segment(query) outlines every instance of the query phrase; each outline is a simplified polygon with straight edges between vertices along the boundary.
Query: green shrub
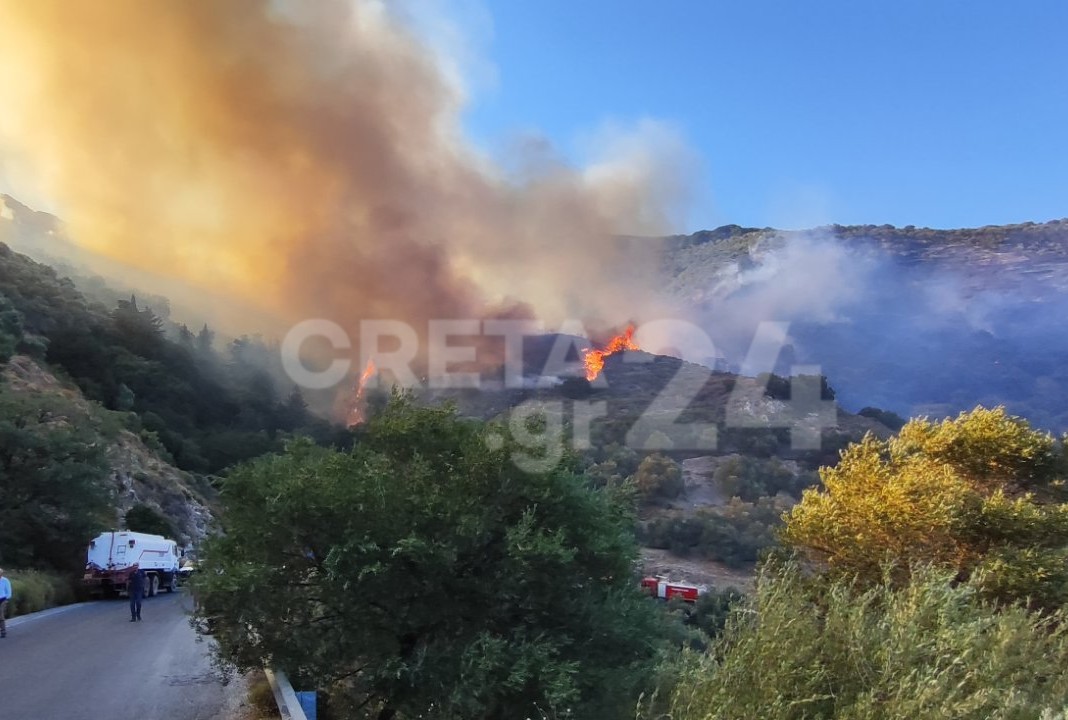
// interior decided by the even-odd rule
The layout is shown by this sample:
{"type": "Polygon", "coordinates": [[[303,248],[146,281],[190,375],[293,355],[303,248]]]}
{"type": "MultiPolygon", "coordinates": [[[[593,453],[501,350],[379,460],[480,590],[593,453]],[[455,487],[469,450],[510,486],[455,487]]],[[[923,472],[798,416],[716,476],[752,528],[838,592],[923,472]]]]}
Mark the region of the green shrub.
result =
{"type": "Polygon", "coordinates": [[[7,611],[10,617],[36,612],[60,605],[69,604],[75,601],[73,581],[69,576],[33,570],[11,571],[8,575],[12,585],[12,598],[7,611]]]}
{"type": "Polygon", "coordinates": [[[812,472],[793,472],[778,458],[762,459],[743,456],[737,456],[726,460],[719,465],[712,476],[714,483],[726,497],[737,497],[747,502],[754,502],[763,497],[772,497],[780,493],[785,493],[799,500],[803,490],[819,483],[818,476],[812,472]]]}
{"type": "Polygon", "coordinates": [[[752,504],[733,497],[726,505],[701,510],[693,517],[658,518],[637,527],[639,542],[650,548],[665,549],[680,557],[697,556],[716,561],[738,568],[750,566],[758,560],[763,553],[778,546],[777,534],[781,525],[781,515],[790,505],[789,501],[781,497],[762,497],[752,504]]]}
{"type": "Polygon", "coordinates": [[[720,635],[724,629],[733,608],[744,600],[745,596],[738,590],[733,587],[722,589],[715,588],[701,596],[695,604],[686,608],[684,620],[685,625],[699,629],[710,639],[714,639],[720,635]]]}
{"type": "Polygon", "coordinates": [[[647,500],[660,499],[675,499],[684,491],[685,486],[680,465],[665,455],[654,453],[644,458],[640,463],[634,475],[634,481],[641,496],[647,500]]]}
{"type": "Polygon", "coordinates": [[[954,584],[952,572],[914,569],[911,584],[897,589],[881,585],[861,593],[845,580],[818,590],[795,569],[788,567],[760,578],[755,597],[734,609],[724,631],[705,654],[689,653],[670,692],[669,707],[645,713],[641,717],[681,720],[825,718],[829,720],[901,720],[918,718],[999,718],[1004,720],[1061,719],[1068,695],[1068,617],[1062,609],[1045,616],[1014,605],[997,610],[967,584],[954,584]]]}

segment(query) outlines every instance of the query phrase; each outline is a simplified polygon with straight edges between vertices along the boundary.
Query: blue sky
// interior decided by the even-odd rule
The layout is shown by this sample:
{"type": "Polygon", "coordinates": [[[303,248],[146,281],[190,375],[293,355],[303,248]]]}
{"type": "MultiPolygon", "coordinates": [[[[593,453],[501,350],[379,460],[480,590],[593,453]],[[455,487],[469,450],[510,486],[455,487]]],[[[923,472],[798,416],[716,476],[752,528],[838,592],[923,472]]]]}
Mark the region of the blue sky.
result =
{"type": "MultiPolygon", "coordinates": [[[[730,223],[755,226],[800,227],[833,222],[955,227],[1055,219],[1068,214],[1068,1],[1039,0],[1014,3],[983,0],[783,1],[484,0],[461,23],[475,19],[471,36],[486,72],[476,73],[464,119],[470,138],[484,147],[498,147],[517,132],[537,131],[551,139],[564,154],[581,163],[582,139],[607,123],[629,124],[652,118],[676,127],[699,158],[701,173],[686,231],[730,223]]],[[[471,0],[457,4],[471,10],[471,0]]]]}

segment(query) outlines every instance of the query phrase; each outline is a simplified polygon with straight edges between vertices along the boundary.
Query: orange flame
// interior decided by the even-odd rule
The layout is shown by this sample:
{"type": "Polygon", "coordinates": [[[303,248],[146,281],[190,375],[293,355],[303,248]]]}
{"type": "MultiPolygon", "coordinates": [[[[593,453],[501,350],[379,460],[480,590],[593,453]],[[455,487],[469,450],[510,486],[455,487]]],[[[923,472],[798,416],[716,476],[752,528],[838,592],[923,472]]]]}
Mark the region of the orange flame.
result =
{"type": "Polygon", "coordinates": [[[614,337],[601,349],[583,349],[583,360],[586,370],[586,379],[591,382],[596,379],[603,369],[606,357],[621,352],[629,350],[640,350],[639,346],[633,342],[632,337],[635,329],[633,325],[629,325],[624,332],[614,337]]]}
{"type": "Polygon", "coordinates": [[[352,407],[349,413],[347,426],[352,427],[362,423],[365,419],[363,411],[363,398],[366,384],[376,372],[376,367],[372,358],[368,360],[367,364],[357,383],[353,400],[352,407]]]}

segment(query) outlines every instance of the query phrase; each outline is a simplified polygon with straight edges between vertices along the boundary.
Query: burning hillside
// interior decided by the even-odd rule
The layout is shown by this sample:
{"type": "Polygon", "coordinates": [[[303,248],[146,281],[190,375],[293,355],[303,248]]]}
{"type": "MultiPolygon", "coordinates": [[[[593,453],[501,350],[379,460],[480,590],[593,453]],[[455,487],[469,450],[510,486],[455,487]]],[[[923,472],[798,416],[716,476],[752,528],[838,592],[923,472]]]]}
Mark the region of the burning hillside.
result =
{"type": "Polygon", "coordinates": [[[625,331],[614,337],[600,349],[583,349],[583,361],[586,371],[586,380],[592,382],[597,378],[603,369],[605,358],[611,355],[629,350],[641,350],[632,340],[635,329],[633,325],[628,325],[625,331]]]}

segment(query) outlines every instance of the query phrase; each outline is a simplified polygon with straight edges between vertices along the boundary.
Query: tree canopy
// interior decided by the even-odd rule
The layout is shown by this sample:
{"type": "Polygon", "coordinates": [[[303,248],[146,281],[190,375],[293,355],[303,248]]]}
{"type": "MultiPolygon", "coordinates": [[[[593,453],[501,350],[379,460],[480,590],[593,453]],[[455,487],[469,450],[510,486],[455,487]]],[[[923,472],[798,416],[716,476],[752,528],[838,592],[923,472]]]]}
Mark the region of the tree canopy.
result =
{"type": "Polygon", "coordinates": [[[63,570],[80,570],[84,565],[84,549],[89,539],[107,526],[113,516],[111,486],[106,480],[107,467],[100,435],[81,411],[72,411],[62,398],[52,397],[30,399],[12,392],[0,383],[0,552],[0,563],[18,567],[39,567],[63,570]]]}
{"type": "Polygon", "coordinates": [[[954,570],[961,579],[971,579],[993,598],[1008,601],[1028,599],[1035,604],[1051,607],[1068,600],[1068,505],[1062,503],[1061,449],[1051,436],[1031,429],[1025,421],[1007,415],[1003,409],[979,409],[936,424],[924,419],[909,421],[897,436],[884,442],[871,437],[846,449],[837,467],[821,469],[824,488],[810,489],[786,517],[785,539],[810,559],[825,565],[835,575],[855,575],[867,583],[878,581],[887,563],[904,575],[913,563],[931,563],[954,570]]]}
{"type": "Polygon", "coordinates": [[[270,662],[340,689],[332,700],[345,717],[408,718],[624,717],[632,714],[638,691],[651,674],[651,661],[662,637],[656,609],[636,591],[631,499],[592,489],[565,465],[532,474],[518,468],[512,455],[521,449],[503,427],[462,420],[450,409],[421,409],[396,396],[382,414],[368,422],[352,452],[337,452],[297,441],[282,455],[259,459],[230,473],[223,488],[225,533],[205,547],[200,586],[203,616],[211,617],[222,658],[246,669],[270,662]]]}
{"type": "Polygon", "coordinates": [[[177,534],[173,524],[163,513],[148,505],[142,503],[132,506],[125,514],[126,529],[131,531],[159,535],[172,538],[177,534]]]}

